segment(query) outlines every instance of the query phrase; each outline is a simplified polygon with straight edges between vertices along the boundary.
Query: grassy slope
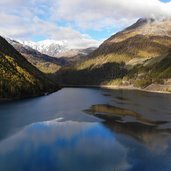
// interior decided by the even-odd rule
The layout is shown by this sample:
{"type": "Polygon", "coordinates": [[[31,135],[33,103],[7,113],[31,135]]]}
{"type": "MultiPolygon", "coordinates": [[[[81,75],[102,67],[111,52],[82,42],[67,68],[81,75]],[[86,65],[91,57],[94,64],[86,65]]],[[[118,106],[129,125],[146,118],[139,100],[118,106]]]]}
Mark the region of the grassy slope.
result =
{"type": "Polygon", "coordinates": [[[51,91],[55,90],[55,84],[50,80],[43,74],[33,66],[19,53],[4,39],[0,36],[0,98],[18,98],[31,96],[35,96],[43,94],[44,92],[51,91]]]}
{"type": "MultiPolygon", "coordinates": [[[[132,38],[128,41],[133,44],[129,47],[127,45],[129,44],[125,43],[121,44],[119,48],[113,47],[116,52],[112,53],[100,55],[97,55],[97,53],[100,53],[95,51],[93,55],[90,59],[85,61],[82,63],[78,64],[74,67],[58,73],[58,80],[64,84],[79,85],[83,85],[116,84],[122,84],[122,80],[124,77],[124,82],[127,82],[127,84],[133,84],[136,86],[141,87],[152,83],[150,77],[155,79],[157,82],[161,79],[166,77],[165,76],[169,71],[165,68],[166,69],[165,73],[162,71],[163,74],[161,74],[162,66],[171,67],[170,60],[167,56],[159,64],[156,60],[158,58],[163,54],[168,54],[170,49],[171,39],[167,37],[153,37],[145,38],[142,36],[137,36],[136,39],[132,38]],[[131,70],[127,69],[127,64],[130,60],[135,59],[142,59],[142,57],[144,61],[148,61],[155,64],[156,69],[150,70],[153,66],[149,66],[145,67],[142,65],[135,65],[131,70]],[[143,79],[137,75],[143,74],[142,70],[145,70],[144,75],[147,75],[143,79]],[[151,75],[147,74],[148,70],[152,72],[151,75]],[[138,81],[139,79],[135,81],[135,78],[139,78],[143,81],[138,81]],[[122,51],[117,52],[116,48],[117,49],[121,49],[122,51]],[[129,48],[132,50],[126,50],[126,48],[129,48]],[[160,79],[159,77],[154,75],[160,75],[160,79]],[[160,41],[160,44],[155,42],[160,41]],[[134,44],[136,47],[135,49],[134,44]],[[148,75],[148,80],[147,78],[148,75]]],[[[112,47],[109,47],[109,52],[111,49],[112,47]]]]}
{"type": "MultiPolygon", "coordinates": [[[[107,40],[96,50],[90,55],[88,60],[83,61],[72,68],[66,69],[59,72],[57,77],[60,82],[64,84],[77,85],[98,85],[102,84],[123,85],[127,85],[132,84],[139,87],[144,87],[154,82],[162,83],[166,76],[170,79],[169,71],[170,73],[170,57],[171,43],[171,37],[162,34],[154,31],[155,34],[148,33],[151,31],[147,32],[149,27],[151,28],[156,27],[155,23],[148,26],[145,21],[144,23],[137,23],[121,32],[116,34],[107,40]],[[134,59],[138,61],[144,61],[140,64],[134,64],[129,70],[127,64],[134,59]],[[147,61],[155,65],[148,65],[144,67],[143,64],[147,61]],[[162,56],[165,58],[161,61],[157,61],[156,59],[162,56]],[[146,29],[145,31],[142,28],[146,29]]],[[[166,24],[165,22],[160,25],[166,24]]]]}
{"type": "Polygon", "coordinates": [[[49,61],[45,59],[35,58],[35,56],[30,54],[31,55],[25,54],[27,53],[22,53],[22,54],[28,61],[42,72],[47,74],[51,74],[56,72],[61,68],[60,64],[59,64],[56,62],[49,61]]]}
{"type": "Polygon", "coordinates": [[[127,62],[134,58],[147,58],[156,57],[168,52],[170,50],[171,44],[171,38],[166,36],[165,37],[157,36],[151,36],[137,35],[135,36],[127,39],[120,42],[108,42],[108,40],[101,45],[93,54],[91,54],[90,58],[77,66],[76,69],[83,69],[87,68],[92,65],[96,66],[101,65],[105,63],[114,62],[120,63],[123,62],[127,62]]]}
{"type": "Polygon", "coordinates": [[[171,78],[171,52],[164,57],[160,58],[162,57],[153,58],[146,61],[145,61],[143,65],[137,65],[130,70],[129,71],[125,80],[129,80],[129,82],[137,87],[145,88],[146,87],[153,83],[162,84],[164,84],[164,81],[171,78]]]}
{"type": "Polygon", "coordinates": [[[49,55],[42,54],[39,52],[27,46],[23,46],[23,45],[16,41],[12,40],[9,39],[8,42],[19,52],[33,65],[41,71],[48,74],[54,73],[58,71],[61,68],[62,60],[48,56],[49,55]]]}

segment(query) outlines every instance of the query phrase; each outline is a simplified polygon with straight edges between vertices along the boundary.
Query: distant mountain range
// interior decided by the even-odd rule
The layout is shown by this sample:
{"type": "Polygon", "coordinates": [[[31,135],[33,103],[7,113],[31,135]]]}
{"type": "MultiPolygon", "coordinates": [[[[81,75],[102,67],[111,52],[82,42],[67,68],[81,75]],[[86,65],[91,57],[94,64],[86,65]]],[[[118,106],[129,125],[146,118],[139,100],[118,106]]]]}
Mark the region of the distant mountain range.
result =
{"type": "Polygon", "coordinates": [[[96,47],[88,47],[90,48],[82,49],[71,49],[67,51],[60,53],[57,55],[58,58],[63,59],[71,64],[80,63],[82,61],[86,60],[88,57],[88,55],[95,51],[98,48],[96,47]]]}
{"type": "Polygon", "coordinates": [[[101,44],[99,48],[98,48],[88,56],[86,60],[80,63],[69,69],[65,70],[59,72],[58,78],[61,84],[68,85],[95,85],[118,86],[131,86],[145,88],[147,89],[170,90],[171,85],[169,84],[171,77],[171,20],[167,19],[158,21],[153,19],[139,19],[138,21],[129,27],[118,33],[112,36],[101,44]]]}
{"type": "Polygon", "coordinates": [[[67,41],[61,41],[49,40],[46,40],[37,42],[27,41],[20,41],[18,42],[24,46],[28,46],[35,50],[36,50],[41,53],[44,54],[45,54],[52,57],[58,57],[59,54],[67,51],[71,49],[68,46],[68,45],[67,41]]]}
{"type": "Polygon", "coordinates": [[[27,45],[24,45],[22,44],[18,41],[7,38],[5,39],[19,52],[33,65],[39,69],[41,71],[45,73],[53,73],[58,71],[61,67],[62,66],[67,65],[68,63],[67,61],[61,58],[61,59],[56,58],[49,56],[45,54],[43,54],[27,45]]]}
{"type": "Polygon", "coordinates": [[[96,47],[91,47],[83,49],[74,49],[70,48],[69,44],[65,41],[48,40],[44,40],[44,41],[35,42],[27,41],[19,41],[17,42],[24,46],[22,47],[29,47],[41,53],[51,57],[62,58],[74,58],[74,57],[79,55],[82,56],[86,56],[88,55],[96,49],[98,48],[96,47]]]}
{"type": "Polygon", "coordinates": [[[32,42],[22,42],[6,38],[7,42],[4,38],[0,37],[0,98],[17,98],[41,95],[47,92],[52,92],[58,89],[57,83],[63,86],[67,85],[74,86],[106,86],[132,88],[138,87],[142,89],[158,91],[171,91],[171,20],[167,19],[158,21],[153,19],[139,19],[136,23],[112,36],[101,44],[98,48],[76,49],[68,49],[64,42],[52,41],[45,41],[36,43],[32,42]]]}
{"type": "Polygon", "coordinates": [[[39,42],[30,42],[24,41],[24,42],[6,38],[7,41],[18,51],[33,65],[35,66],[41,71],[45,73],[54,73],[58,71],[61,67],[73,65],[73,64],[86,58],[86,56],[92,52],[96,49],[95,47],[84,49],[68,49],[65,44],[65,42],[55,41],[51,40],[47,40],[39,42]]]}
{"type": "Polygon", "coordinates": [[[9,99],[14,98],[21,98],[42,95],[45,93],[54,91],[58,89],[58,88],[57,84],[53,82],[53,81],[46,77],[46,75],[41,72],[35,67],[28,62],[14,47],[7,42],[4,38],[0,37],[0,99],[3,98],[9,99]]]}

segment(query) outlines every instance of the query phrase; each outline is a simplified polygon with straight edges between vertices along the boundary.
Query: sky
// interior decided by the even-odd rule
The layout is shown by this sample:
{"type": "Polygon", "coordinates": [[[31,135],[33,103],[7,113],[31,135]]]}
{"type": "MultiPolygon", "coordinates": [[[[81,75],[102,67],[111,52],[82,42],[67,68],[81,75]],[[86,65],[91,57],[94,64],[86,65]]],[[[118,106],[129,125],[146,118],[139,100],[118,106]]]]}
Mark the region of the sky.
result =
{"type": "Polygon", "coordinates": [[[66,41],[74,48],[84,48],[92,46],[97,46],[106,39],[112,35],[133,23],[140,18],[146,17],[147,18],[152,17],[157,19],[164,18],[171,18],[171,0],[0,0],[0,35],[8,37],[19,40],[34,41],[39,41],[48,39],[51,40],[66,41]]]}

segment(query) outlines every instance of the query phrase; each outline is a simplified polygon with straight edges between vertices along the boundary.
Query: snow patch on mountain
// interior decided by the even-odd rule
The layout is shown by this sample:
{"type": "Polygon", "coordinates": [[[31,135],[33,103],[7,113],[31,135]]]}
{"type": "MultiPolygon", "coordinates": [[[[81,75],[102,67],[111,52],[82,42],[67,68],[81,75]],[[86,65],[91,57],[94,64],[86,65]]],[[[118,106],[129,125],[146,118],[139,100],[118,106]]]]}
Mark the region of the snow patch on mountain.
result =
{"type": "Polygon", "coordinates": [[[62,41],[48,40],[45,40],[37,42],[29,41],[20,41],[18,42],[24,45],[24,46],[28,46],[40,52],[41,53],[51,56],[55,57],[59,54],[69,50],[69,46],[67,41],[62,41]]]}

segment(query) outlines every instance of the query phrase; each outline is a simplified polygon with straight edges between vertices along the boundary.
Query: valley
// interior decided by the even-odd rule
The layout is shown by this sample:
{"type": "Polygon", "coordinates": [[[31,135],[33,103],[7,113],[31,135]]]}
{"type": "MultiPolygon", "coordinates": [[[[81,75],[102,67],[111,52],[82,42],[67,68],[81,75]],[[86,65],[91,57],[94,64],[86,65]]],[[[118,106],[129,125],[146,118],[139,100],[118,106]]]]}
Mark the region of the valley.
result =
{"type": "Polygon", "coordinates": [[[19,52],[14,49],[14,47],[9,44],[4,38],[0,37],[0,99],[14,99],[30,97],[44,95],[44,93],[51,92],[58,90],[59,90],[59,86],[52,80],[47,76],[41,72],[35,67],[28,62],[19,52]]]}
{"type": "Polygon", "coordinates": [[[149,91],[170,92],[171,88],[170,82],[171,76],[171,19],[164,19],[159,21],[152,19],[139,19],[137,22],[112,36],[101,44],[98,48],[92,47],[85,49],[69,49],[66,42],[51,41],[49,40],[36,43],[34,42],[18,41],[7,38],[7,41],[30,63],[44,74],[50,80],[61,87],[76,86],[88,86],[118,88],[133,89],[137,89],[149,91]]]}
{"type": "Polygon", "coordinates": [[[0,125],[0,171],[171,171],[171,0],[59,0],[0,0],[0,125]]]}
{"type": "Polygon", "coordinates": [[[57,73],[57,77],[60,84],[67,85],[79,85],[81,86],[88,85],[112,87],[139,88],[144,90],[161,91],[170,91],[170,84],[167,83],[171,77],[171,63],[171,20],[165,20],[157,21],[150,19],[139,19],[136,23],[120,32],[112,36],[101,44],[98,49],[91,53],[86,60],[81,62],[70,68],[62,69],[57,73]]]}

